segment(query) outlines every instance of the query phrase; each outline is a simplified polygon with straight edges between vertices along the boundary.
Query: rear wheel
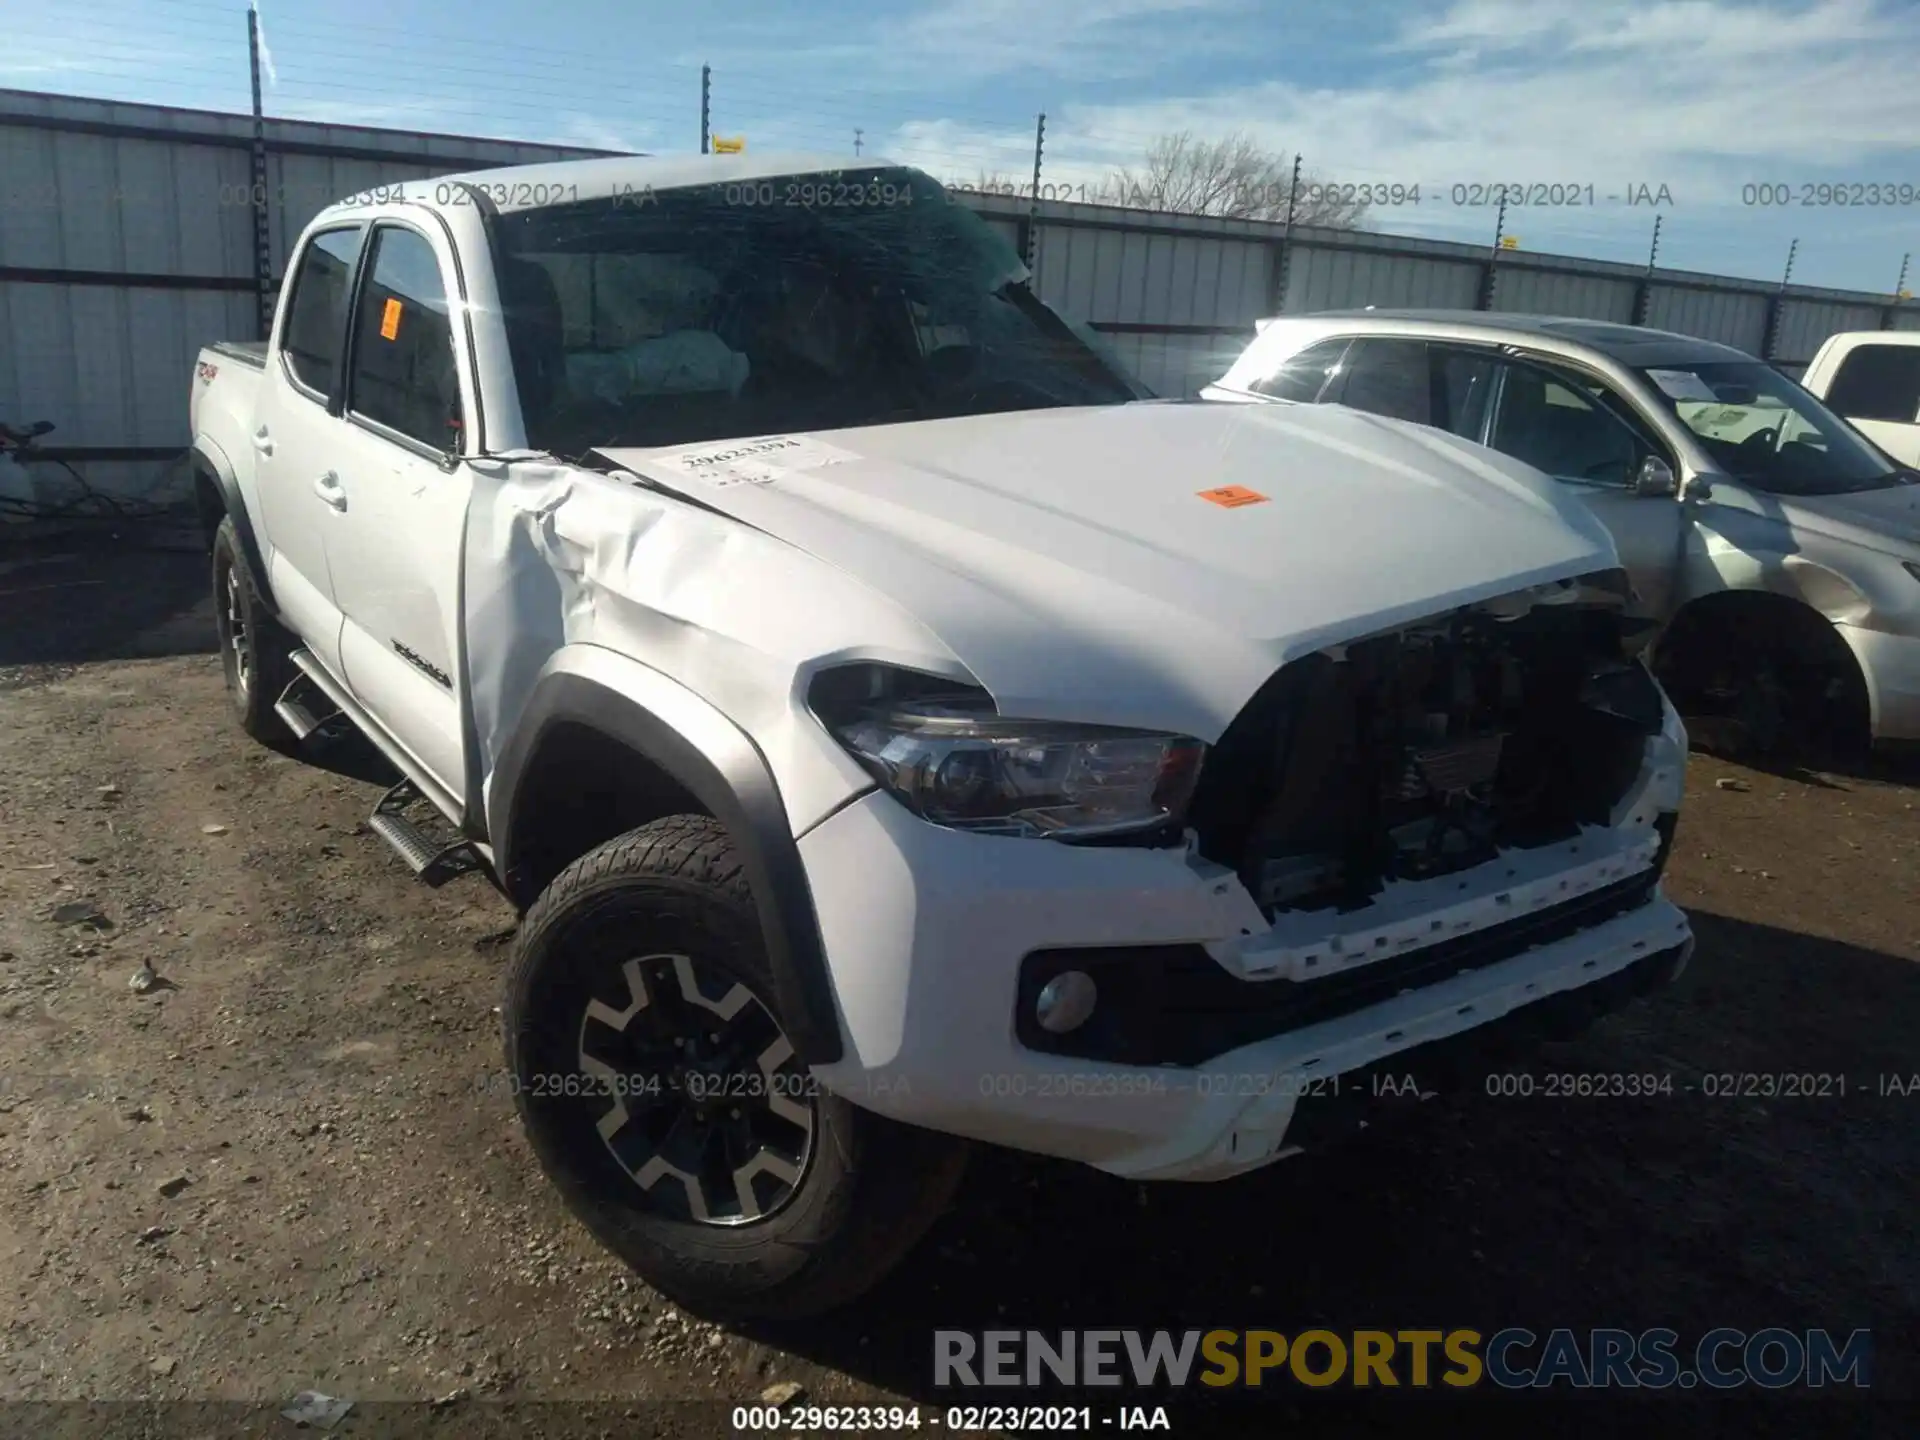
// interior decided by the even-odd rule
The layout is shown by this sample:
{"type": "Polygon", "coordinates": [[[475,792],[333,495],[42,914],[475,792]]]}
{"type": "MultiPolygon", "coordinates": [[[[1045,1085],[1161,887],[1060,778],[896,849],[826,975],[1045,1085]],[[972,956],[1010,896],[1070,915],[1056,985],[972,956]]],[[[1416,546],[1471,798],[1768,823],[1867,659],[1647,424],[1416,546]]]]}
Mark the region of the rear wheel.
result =
{"type": "Polygon", "coordinates": [[[747,884],[724,828],[706,816],[676,816],[651,823],[603,845],[564,870],[528,913],[520,933],[504,1011],[507,1061],[522,1119],[540,1162],[576,1217],[656,1288],[698,1312],[772,1318],[818,1313],[852,1299],[894,1267],[946,1205],[963,1172],[962,1142],[880,1118],[817,1086],[794,1052],[777,999],[747,884]]]}
{"type": "Polygon", "coordinates": [[[212,557],[213,598],[222,665],[229,698],[244,730],[252,737],[279,749],[292,744],[293,736],[272,707],[293,676],[291,635],[265,611],[241,555],[234,525],[230,516],[222,518],[214,537],[212,557]]]}

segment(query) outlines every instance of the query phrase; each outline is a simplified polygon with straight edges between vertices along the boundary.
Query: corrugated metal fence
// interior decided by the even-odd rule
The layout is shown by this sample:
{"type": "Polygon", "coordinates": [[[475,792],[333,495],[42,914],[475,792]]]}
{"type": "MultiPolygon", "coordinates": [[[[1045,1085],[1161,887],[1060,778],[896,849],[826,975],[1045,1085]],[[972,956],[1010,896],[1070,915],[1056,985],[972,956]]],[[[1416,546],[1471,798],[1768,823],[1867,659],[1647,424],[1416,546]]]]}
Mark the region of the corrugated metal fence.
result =
{"type": "Polygon", "coordinates": [[[20,425],[44,419],[56,424],[45,448],[75,462],[92,486],[107,494],[167,500],[185,492],[176,461],[187,442],[186,409],[192,362],[200,346],[217,339],[256,339],[255,200],[264,202],[271,283],[277,283],[290,246],[313,215],[336,198],[375,186],[439,173],[609,153],[443,135],[273,120],[266,121],[267,177],[262,194],[252,181],[252,117],[0,90],[0,421],[20,425]]]}
{"type": "Polygon", "coordinates": [[[1920,302],[1897,303],[1893,297],[1643,267],[1389,235],[1295,227],[1290,237],[1279,223],[1165,215],[1046,200],[1036,207],[1011,197],[991,196],[976,203],[1029,250],[1043,297],[1107,334],[1141,379],[1159,394],[1185,396],[1219,375],[1244,346],[1258,317],[1366,306],[1470,309],[1575,316],[1672,330],[1736,346],[1797,374],[1828,335],[1846,330],[1920,329],[1920,302]]]}
{"type": "MultiPolygon", "coordinates": [[[[266,124],[267,182],[261,195],[251,180],[251,117],[0,90],[0,421],[56,423],[49,445],[80,464],[91,483],[106,493],[164,498],[180,479],[170,465],[186,442],[186,394],[192,357],[206,341],[255,337],[254,209],[264,203],[274,284],[290,244],[322,205],[356,190],[455,170],[597,155],[602,151],[270,119],[266,124]]],[[[1041,294],[1073,318],[1092,323],[1147,386],[1162,395],[1188,395],[1228,367],[1261,316],[1370,305],[1546,312],[1652,325],[1726,342],[1791,368],[1808,360],[1824,336],[1844,329],[1920,328],[1920,305],[1878,296],[1637,267],[1361,232],[1329,231],[1086,205],[981,194],[966,198],[1031,257],[1041,294]]]]}

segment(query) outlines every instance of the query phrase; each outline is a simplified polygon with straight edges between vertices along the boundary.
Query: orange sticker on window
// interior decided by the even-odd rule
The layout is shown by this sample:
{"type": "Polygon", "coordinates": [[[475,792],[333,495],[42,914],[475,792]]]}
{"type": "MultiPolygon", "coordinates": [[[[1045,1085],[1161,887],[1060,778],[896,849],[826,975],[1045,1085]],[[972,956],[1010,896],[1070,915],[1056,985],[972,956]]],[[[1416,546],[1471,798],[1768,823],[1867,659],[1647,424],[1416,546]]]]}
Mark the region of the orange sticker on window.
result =
{"type": "Polygon", "coordinates": [[[380,334],[383,339],[390,341],[396,340],[402,313],[402,304],[398,299],[390,298],[385,301],[380,328],[380,334]]]}
{"type": "Polygon", "coordinates": [[[1226,508],[1233,508],[1267,501],[1270,497],[1240,485],[1228,485],[1198,492],[1200,498],[1226,508]]]}

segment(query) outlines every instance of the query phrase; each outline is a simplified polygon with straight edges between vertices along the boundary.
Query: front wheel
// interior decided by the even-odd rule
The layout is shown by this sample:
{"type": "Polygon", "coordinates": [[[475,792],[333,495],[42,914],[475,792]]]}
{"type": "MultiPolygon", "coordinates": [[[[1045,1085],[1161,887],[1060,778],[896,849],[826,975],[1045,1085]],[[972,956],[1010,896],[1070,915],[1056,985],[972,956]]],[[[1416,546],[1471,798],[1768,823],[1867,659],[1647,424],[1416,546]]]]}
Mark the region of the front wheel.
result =
{"type": "Polygon", "coordinates": [[[965,1164],[961,1141],[880,1118],[819,1087],[794,1052],[778,1002],[747,883],[725,830],[708,816],[661,819],[608,842],[568,867],[535,903],[520,930],[504,1011],[507,1066],[518,1109],[540,1164],[576,1217],[656,1288],[694,1311],[739,1317],[788,1318],[826,1311],[865,1292],[902,1258],[949,1202],[965,1164]]]}
{"type": "Polygon", "coordinates": [[[1868,741],[1868,704],[1864,681],[1844,643],[1825,619],[1797,609],[1713,611],[1693,619],[1683,614],[1655,655],[1656,674],[1685,718],[1697,746],[1733,760],[1756,764],[1815,763],[1852,756],[1868,741]]]}

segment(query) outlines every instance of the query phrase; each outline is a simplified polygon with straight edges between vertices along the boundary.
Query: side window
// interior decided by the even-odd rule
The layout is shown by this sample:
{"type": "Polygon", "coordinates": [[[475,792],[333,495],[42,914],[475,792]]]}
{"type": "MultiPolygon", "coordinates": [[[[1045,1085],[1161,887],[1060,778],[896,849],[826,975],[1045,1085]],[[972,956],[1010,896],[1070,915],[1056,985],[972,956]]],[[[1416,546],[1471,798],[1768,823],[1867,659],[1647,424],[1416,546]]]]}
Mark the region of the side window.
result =
{"type": "Polygon", "coordinates": [[[371,264],[353,327],[349,404],[351,412],[441,451],[458,449],[462,417],[448,302],[434,248],[418,231],[391,225],[376,228],[371,264]]]}
{"type": "Polygon", "coordinates": [[[1645,438],[1600,403],[1601,389],[1577,378],[1526,365],[1507,364],[1490,441],[1491,447],[1556,477],[1625,487],[1630,483],[1639,459],[1654,449],[1645,438]]]}
{"type": "Polygon", "coordinates": [[[1254,392],[1274,398],[1305,403],[1315,402],[1337,370],[1350,342],[1346,336],[1314,343],[1285,360],[1270,374],[1252,383],[1249,387],[1254,392]]]}
{"type": "Polygon", "coordinates": [[[1433,350],[1434,382],[1433,402],[1437,410],[1432,423],[1454,434],[1478,442],[1482,436],[1497,364],[1494,357],[1466,350],[1439,349],[1433,350]]]}
{"type": "Polygon", "coordinates": [[[1920,415],[1920,346],[1865,344],[1846,353],[1830,385],[1826,400],[1829,407],[1846,418],[1913,424],[1920,415]]]}
{"type": "Polygon", "coordinates": [[[325,231],[314,236],[303,252],[294,281],[282,336],[282,350],[289,368],[301,383],[325,398],[331,398],[344,336],[347,306],[354,266],[364,239],[364,227],[356,226],[325,231]]]}
{"type": "Polygon", "coordinates": [[[1415,340],[1365,338],[1355,342],[1344,360],[1344,383],[1333,398],[1345,405],[1372,413],[1422,424],[1434,424],[1427,342],[1415,340]]]}

